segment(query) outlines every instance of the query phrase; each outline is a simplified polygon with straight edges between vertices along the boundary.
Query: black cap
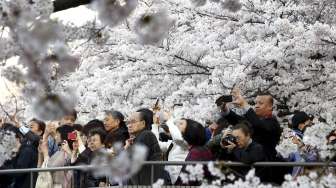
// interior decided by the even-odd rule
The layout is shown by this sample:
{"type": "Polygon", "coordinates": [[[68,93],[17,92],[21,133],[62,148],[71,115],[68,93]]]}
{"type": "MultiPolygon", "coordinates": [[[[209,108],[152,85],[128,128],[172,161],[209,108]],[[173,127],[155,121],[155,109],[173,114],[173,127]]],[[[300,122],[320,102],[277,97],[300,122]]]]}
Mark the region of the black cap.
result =
{"type": "Polygon", "coordinates": [[[304,112],[300,111],[298,112],[296,112],[292,118],[292,125],[293,129],[298,129],[299,124],[303,123],[310,119],[311,119],[309,115],[304,112]]]}

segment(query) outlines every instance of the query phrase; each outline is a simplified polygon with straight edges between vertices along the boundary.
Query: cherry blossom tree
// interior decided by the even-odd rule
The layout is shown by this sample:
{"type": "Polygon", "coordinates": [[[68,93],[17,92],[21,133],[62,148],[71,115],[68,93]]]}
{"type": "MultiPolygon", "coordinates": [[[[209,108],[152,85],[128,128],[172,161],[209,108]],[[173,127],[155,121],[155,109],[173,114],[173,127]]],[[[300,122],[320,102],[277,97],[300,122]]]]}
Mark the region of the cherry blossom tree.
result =
{"type": "MultiPolygon", "coordinates": [[[[252,100],[260,91],[271,93],[276,100],[276,110],[279,116],[290,114],[296,110],[303,110],[323,119],[328,128],[312,128],[308,135],[311,139],[325,129],[323,134],[335,127],[336,115],[335,84],[336,38],[335,17],[336,4],[334,0],[201,0],[64,0],[49,1],[45,0],[0,0],[0,25],[1,30],[0,45],[1,75],[21,87],[21,93],[17,98],[25,109],[24,118],[39,117],[47,120],[56,119],[75,107],[83,123],[109,109],[117,109],[127,113],[139,107],[150,107],[160,97],[163,108],[170,109],[176,104],[183,103],[182,107],[175,109],[175,116],[189,117],[203,122],[217,111],[214,101],[220,95],[229,93],[234,86],[239,86],[247,98],[252,100]],[[62,22],[50,17],[52,13],[85,4],[97,13],[97,18],[81,26],[62,22]],[[18,57],[18,65],[8,65],[7,60],[14,57],[18,57]]],[[[12,104],[6,108],[10,111],[12,104]]]]}

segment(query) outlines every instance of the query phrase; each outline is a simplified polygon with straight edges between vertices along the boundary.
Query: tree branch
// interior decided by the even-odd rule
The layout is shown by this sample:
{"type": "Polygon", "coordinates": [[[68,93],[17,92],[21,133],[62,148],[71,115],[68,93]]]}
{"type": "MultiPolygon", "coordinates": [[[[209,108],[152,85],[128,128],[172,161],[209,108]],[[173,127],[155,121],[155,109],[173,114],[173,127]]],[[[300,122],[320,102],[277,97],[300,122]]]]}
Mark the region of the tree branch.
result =
{"type": "Polygon", "coordinates": [[[81,5],[85,5],[90,3],[94,0],[56,0],[53,2],[54,8],[54,12],[62,11],[67,9],[77,7],[81,5]]]}

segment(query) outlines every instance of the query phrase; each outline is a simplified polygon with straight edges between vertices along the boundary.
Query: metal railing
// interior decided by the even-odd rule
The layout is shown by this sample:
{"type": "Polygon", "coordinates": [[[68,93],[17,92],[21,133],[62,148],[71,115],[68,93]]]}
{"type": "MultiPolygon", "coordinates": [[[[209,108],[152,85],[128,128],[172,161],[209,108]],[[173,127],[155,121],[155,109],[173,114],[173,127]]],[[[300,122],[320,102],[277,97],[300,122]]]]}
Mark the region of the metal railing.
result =
{"type": "MultiPolygon", "coordinates": [[[[304,162],[258,162],[250,164],[247,164],[239,162],[217,161],[146,161],[141,164],[151,166],[151,179],[152,185],[154,182],[154,166],[158,165],[165,166],[174,166],[193,165],[198,164],[207,165],[210,163],[214,163],[214,165],[221,165],[229,167],[292,167],[296,166],[309,167],[336,167],[336,163],[318,162],[308,162],[310,163],[304,162]]],[[[87,165],[83,165],[79,166],[66,166],[62,167],[40,168],[14,169],[10,169],[0,170],[0,174],[9,174],[30,173],[30,187],[32,188],[34,187],[33,182],[33,173],[44,172],[64,171],[71,170],[83,170],[88,171],[92,170],[97,169],[97,166],[87,165]]]]}

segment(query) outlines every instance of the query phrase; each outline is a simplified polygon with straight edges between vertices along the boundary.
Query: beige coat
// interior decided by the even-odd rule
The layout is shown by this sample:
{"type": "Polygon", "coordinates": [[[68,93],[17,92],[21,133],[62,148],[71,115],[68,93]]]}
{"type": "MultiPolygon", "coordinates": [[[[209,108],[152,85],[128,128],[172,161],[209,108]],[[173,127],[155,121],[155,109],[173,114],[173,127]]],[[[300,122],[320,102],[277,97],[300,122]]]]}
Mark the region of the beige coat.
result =
{"type": "MultiPolygon", "coordinates": [[[[56,172],[52,172],[52,176],[53,180],[54,188],[73,188],[74,186],[73,179],[73,175],[72,171],[54,171],[56,172]]],[[[51,167],[58,167],[69,166],[70,164],[70,158],[72,156],[69,155],[65,152],[61,150],[62,151],[58,151],[53,155],[49,158],[48,165],[46,166],[51,167]]]]}

